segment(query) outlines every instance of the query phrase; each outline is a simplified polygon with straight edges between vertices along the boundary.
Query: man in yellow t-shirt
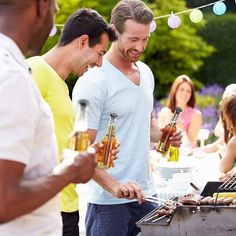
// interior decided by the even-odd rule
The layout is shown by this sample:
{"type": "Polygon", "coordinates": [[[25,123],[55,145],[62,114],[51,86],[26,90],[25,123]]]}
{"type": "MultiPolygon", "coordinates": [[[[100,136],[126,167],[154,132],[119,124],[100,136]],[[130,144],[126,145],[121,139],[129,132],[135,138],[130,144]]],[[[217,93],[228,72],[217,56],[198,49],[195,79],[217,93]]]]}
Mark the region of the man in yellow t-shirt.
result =
{"type": "MultiPolygon", "coordinates": [[[[33,77],[37,84],[42,96],[49,105],[54,116],[55,126],[55,130],[57,138],[59,153],[62,154],[62,149],[68,147],[68,137],[73,128],[75,113],[69,94],[68,88],[65,81],[69,74],[73,74],[77,76],[82,75],[90,67],[102,65],[102,58],[108,47],[109,41],[114,41],[117,37],[112,29],[96,11],[89,9],[83,8],[70,16],[63,28],[61,36],[57,45],[47,53],[40,57],[34,57],[27,59],[32,69],[33,77]]],[[[78,203],[78,197],[74,184],[70,184],[62,190],[61,194],[62,208],[61,206],[63,225],[63,236],[75,236],[79,235],[79,229],[78,224],[79,220],[78,203]]]]}

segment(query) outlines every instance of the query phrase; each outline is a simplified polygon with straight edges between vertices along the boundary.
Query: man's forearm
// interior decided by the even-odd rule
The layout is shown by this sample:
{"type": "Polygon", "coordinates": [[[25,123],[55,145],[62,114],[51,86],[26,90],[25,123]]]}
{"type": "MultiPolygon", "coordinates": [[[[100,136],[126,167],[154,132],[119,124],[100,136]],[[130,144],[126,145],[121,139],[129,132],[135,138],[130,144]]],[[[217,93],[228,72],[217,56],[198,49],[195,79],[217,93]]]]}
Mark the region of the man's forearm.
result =
{"type": "Polygon", "coordinates": [[[6,185],[5,191],[0,191],[3,192],[1,197],[0,218],[0,224],[14,219],[15,218],[28,213],[34,210],[42,205],[57,194],[63,187],[69,183],[63,176],[52,175],[47,177],[43,177],[38,179],[26,181],[21,181],[17,186],[10,188],[6,185]]]}
{"type": "Polygon", "coordinates": [[[92,178],[95,182],[97,182],[100,186],[113,195],[114,195],[114,187],[120,184],[115,178],[110,175],[104,170],[97,168],[96,168],[95,172],[92,178]]]}
{"type": "Polygon", "coordinates": [[[151,125],[150,136],[151,142],[155,143],[158,142],[161,136],[161,132],[159,126],[158,128],[157,120],[154,118],[152,118],[151,121],[151,125]]]}

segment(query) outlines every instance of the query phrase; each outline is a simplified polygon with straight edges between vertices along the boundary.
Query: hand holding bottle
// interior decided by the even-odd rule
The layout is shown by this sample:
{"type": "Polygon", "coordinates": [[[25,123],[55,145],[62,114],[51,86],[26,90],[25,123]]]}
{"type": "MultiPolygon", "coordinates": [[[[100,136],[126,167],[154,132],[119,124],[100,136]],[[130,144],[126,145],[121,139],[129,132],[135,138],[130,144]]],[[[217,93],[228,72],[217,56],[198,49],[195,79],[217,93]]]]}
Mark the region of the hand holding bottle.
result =
{"type": "MultiPolygon", "coordinates": [[[[112,167],[116,166],[115,165],[114,161],[117,159],[119,151],[120,144],[118,143],[116,143],[110,151],[110,157],[112,160],[112,167]]],[[[95,147],[97,151],[96,152],[96,161],[97,163],[100,157],[101,159],[101,153],[103,152],[105,144],[101,142],[97,142],[99,143],[95,143],[91,145],[91,147],[95,147]]]]}
{"type": "Polygon", "coordinates": [[[112,156],[112,150],[115,150],[117,146],[117,140],[115,134],[115,125],[117,117],[117,114],[115,113],[111,113],[109,122],[105,136],[103,137],[101,142],[104,146],[100,149],[100,153],[99,153],[97,161],[98,161],[98,167],[103,169],[107,169],[115,166],[114,165],[114,164],[112,156]]]}
{"type": "Polygon", "coordinates": [[[93,174],[95,170],[96,164],[95,153],[98,151],[93,147],[88,147],[87,151],[79,153],[80,152],[69,150],[71,149],[64,149],[63,151],[62,158],[62,162],[59,163],[54,169],[54,174],[59,175],[60,175],[69,183],[85,183],[91,179],[93,174]]]}
{"type": "Polygon", "coordinates": [[[170,139],[170,144],[175,147],[180,147],[182,143],[182,132],[180,131],[176,131],[178,132],[175,132],[170,136],[169,141],[170,139]]]}
{"type": "Polygon", "coordinates": [[[173,117],[168,125],[165,126],[162,130],[162,135],[159,142],[157,147],[157,151],[165,155],[168,151],[170,144],[173,144],[173,146],[177,146],[181,144],[181,138],[180,133],[176,132],[177,130],[176,124],[178,120],[179,115],[182,110],[181,108],[177,107],[173,116],[173,117]]]}

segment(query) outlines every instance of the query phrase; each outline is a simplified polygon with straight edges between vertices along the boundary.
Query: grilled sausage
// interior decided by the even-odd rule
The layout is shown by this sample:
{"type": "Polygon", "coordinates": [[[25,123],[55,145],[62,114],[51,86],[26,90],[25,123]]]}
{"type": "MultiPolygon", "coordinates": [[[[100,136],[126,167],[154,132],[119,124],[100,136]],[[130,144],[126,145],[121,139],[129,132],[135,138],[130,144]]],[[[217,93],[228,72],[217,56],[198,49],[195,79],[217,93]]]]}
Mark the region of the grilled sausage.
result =
{"type": "Polygon", "coordinates": [[[233,202],[234,198],[232,197],[227,197],[229,198],[225,198],[223,201],[223,204],[226,205],[228,205],[233,202]]]}
{"type": "Polygon", "coordinates": [[[222,205],[225,198],[218,198],[216,202],[216,204],[221,205],[222,205]]]}
{"type": "Polygon", "coordinates": [[[208,200],[209,200],[213,197],[209,196],[206,196],[208,197],[204,197],[200,202],[200,204],[204,205],[207,204],[208,204],[208,200]]]}
{"type": "Polygon", "coordinates": [[[214,197],[210,197],[212,198],[208,200],[208,204],[211,205],[215,204],[216,198],[214,197]]]}
{"type": "Polygon", "coordinates": [[[233,205],[236,205],[236,200],[235,198],[232,202],[233,205]]]}

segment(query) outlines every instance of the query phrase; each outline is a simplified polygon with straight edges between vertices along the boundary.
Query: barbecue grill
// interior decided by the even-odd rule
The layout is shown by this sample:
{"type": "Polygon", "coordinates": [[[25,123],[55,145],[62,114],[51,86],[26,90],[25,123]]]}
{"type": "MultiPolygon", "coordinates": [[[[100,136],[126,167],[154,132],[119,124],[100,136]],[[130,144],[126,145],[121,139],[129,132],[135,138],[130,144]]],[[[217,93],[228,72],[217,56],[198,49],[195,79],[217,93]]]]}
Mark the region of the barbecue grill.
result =
{"type": "MultiPolygon", "coordinates": [[[[162,206],[155,209],[136,223],[141,229],[142,236],[184,236],[182,235],[189,236],[235,236],[236,234],[236,206],[206,205],[195,206],[189,205],[181,205],[176,207],[173,214],[169,216],[164,216],[160,217],[157,212],[162,206]]],[[[211,195],[215,192],[236,192],[236,174],[224,183],[220,182],[211,182],[206,185],[201,195],[205,197],[210,194],[211,195]]],[[[177,201],[177,198],[174,199],[177,201]]]]}
{"type": "Polygon", "coordinates": [[[236,174],[231,177],[218,188],[218,192],[229,191],[231,192],[236,191],[236,174]]]}
{"type": "Polygon", "coordinates": [[[235,222],[236,209],[235,207],[217,206],[180,206],[176,208],[175,213],[171,216],[165,217],[159,220],[160,221],[155,221],[155,218],[149,219],[156,214],[155,213],[156,209],[136,223],[141,229],[142,236],[184,236],[212,236],[210,235],[219,236],[236,236],[236,220],[235,222]]]}

